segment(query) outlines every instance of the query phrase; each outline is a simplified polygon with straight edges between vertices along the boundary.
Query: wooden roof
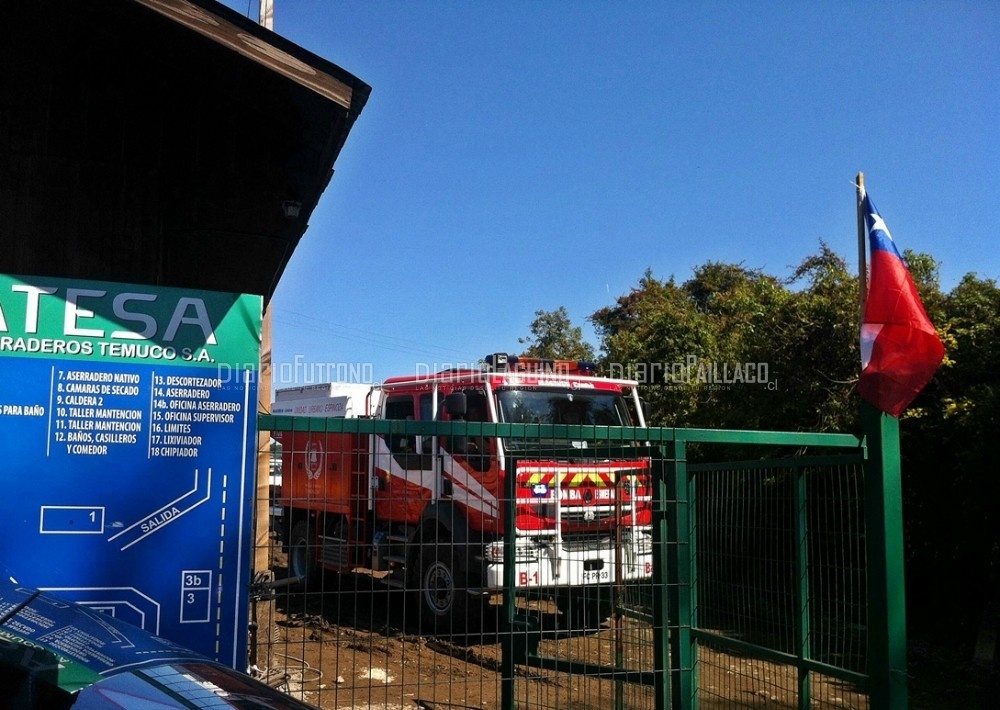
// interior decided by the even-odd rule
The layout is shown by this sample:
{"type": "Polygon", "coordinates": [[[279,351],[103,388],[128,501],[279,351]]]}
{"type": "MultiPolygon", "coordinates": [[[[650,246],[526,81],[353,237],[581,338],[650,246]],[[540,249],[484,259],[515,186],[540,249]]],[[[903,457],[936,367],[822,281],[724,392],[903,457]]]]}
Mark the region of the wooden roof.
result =
{"type": "Polygon", "coordinates": [[[13,0],[6,4],[0,33],[0,273],[111,280],[261,294],[269,298],[333,172],[334,164],[371,91],[369,86],[341,68],[293,44],[212,0],[13,0]]]}

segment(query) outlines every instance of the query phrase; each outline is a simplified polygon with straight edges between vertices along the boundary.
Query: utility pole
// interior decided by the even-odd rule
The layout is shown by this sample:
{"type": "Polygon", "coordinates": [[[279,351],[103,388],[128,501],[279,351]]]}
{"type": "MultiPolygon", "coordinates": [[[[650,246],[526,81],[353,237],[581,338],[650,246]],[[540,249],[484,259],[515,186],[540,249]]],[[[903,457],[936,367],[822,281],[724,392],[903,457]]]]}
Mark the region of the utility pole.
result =
{"type": "MultiPolygon", "coordinates": [[[[252,608],[248,665],[253,669],[259,668],[258,657],[258,646],[263,645],[269,657],[275,628],[274,618],[275,612],[274,601],[266,591],[259,597],[264,588],[258,585],[273,582],[270,557],[271,549],[271,518],[270,482],[271,466],[271,432],[258,431],[257,440],[254,541],[253,567],[251,579],[258,584],[256,593],[252,591],[250,602],[252,608]]],[[[264,302],[261,325],[260,362],[258,370],[257,393],[258,397],[257,412],[270,413],[272,381],[272,331],[270,302],[264,302]]],[[[273,0],[259,0],[259,24],[269,30],[273,30],[273,0]]],[[[263,661],[266,668],[271,666],[270,657],[263,661]]]]}
{"type": "Polygon", "coordinates": [[[259,0],[259,24],[269,30],[273,30],[273,0],[259,0]]]}

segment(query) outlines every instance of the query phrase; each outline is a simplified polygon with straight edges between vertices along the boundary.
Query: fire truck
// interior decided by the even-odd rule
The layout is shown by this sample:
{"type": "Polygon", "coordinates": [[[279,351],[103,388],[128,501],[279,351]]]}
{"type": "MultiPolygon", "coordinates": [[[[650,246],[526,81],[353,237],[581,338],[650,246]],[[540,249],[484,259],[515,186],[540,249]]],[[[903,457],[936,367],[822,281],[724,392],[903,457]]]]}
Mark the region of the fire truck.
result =
{"type": "MultiPolygon", "coordinates": [[[[650,577],[652,560],[650,458],[642,443],[608,442],[608,427],[645,427],[645,412],[635,381],[595,376],[593,364],[494,353],[475,368],[390,378],[376,386],[330,383],[277,390],[272,412],[277,415],[368,418],[392,421],[390,427],[334,431],[328,426],[292,426],[298,431],[274,432],[282,447],[282,478],[279,499],[290,575],[307,585],[319,570],[349,571],[370,570],[390,585],[414,591],[419,598],[421,625],[431,633],[446,629],[474,631],[481,621],[483,601],[504,588],[504,545],[513,545],[517,591],[552,598],[569,623],[595,625],[611,614],[611,587],[650,577]],[[504,476],[515,464],[514,540],[504,539],[505,505],[504,476]],[[530,425],[505,429],[515,436],[476,436],[483,423],[530,425]],[[466,421],[466,427],[421,426],[421,422],[466,421]],[[460,436],[439,433],[465,430],[460,436]]],[[[485,433],[502,433],[504,427],[488,427],[485,433]]]]}

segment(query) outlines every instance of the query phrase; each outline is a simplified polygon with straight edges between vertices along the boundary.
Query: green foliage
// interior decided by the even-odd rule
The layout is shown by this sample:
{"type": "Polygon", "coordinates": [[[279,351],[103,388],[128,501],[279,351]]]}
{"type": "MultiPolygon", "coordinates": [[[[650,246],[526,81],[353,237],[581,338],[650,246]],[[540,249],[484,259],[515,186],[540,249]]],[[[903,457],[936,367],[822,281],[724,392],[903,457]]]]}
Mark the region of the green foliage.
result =
{"type": "Polygon", "coordinates": [[[802,284],[802,288],[795,291],[781,320],[785,329],[782,347],[777,355],[782,381],[784,425],[792,428],[825,431],[845,431],[857,428],[858,408],[855,391],[860,366],[858,278],[847,270],[846,262],[821,242],[819,254],[804,260],[793,273],[788,285],[802,284]]]}
{"type": "Polygon", "coordinates": [[[692,278],[678,287],[674,280],[659,281],[647,270],[636,289],[590,317],[601,340],[604,370],[609,374],[637,378],[653,411],[652,422],[658,425],[749,429],[842,430],[855,422],[857,406],[851,398],[857,375],[857,281],[848,273],[845,262],[822,244],[820,254],[801,263],[789,283],[745,266],[711,262],[695,269],[692,278]],[[789,288],[794,284],[805,284],[799,291],[789,288]]]}
{"type": "Polygon", "coordinates": [[[583,340],[582,328],[572,325],[567,309],[563,306],[553,311],[535,311],[535,320],[530,324],[531,337],[519,338],[519,343],[528,346],[522,354],[526,356],[557,359],[584,360],[593,360],[595,356],[593,347],[583,340]]]}
{"type": "Polygon", "coordinates": [[[698,409],[698,393],[697,381],[692,382],[692,370],[686,355],[709,352],[715,347],[708,321],[700,318],[695,305],[685,292],[671,280],[664,282],[654,278],[648,270],[632,292],[617,299],[616,305],[599,310],[590,317],[601,340],[604,356],[600,363],[606,375],[640,380],[643,385],[643,395],[650,403],[653,414],[651,423],[660,426],[675,426],[684,421],[691,421],[698,409]]]}

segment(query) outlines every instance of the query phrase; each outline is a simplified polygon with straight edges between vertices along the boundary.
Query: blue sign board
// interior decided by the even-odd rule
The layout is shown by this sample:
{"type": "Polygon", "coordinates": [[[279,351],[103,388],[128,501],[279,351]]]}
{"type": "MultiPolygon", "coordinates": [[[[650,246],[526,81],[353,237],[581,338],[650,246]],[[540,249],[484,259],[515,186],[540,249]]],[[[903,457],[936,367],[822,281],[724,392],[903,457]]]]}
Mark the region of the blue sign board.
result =
{"type": "Polygon", "coordinates": [[[256,450],[256,390],[262,301],[257,296],[100,282],[0,275],[0,449],[4,534],[0,539],[0,565],[17,581],[108,614],[239,669],[246,666],[249,581],[256,450]]]}

